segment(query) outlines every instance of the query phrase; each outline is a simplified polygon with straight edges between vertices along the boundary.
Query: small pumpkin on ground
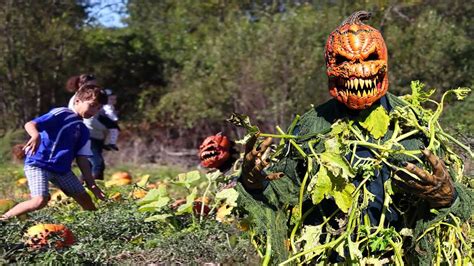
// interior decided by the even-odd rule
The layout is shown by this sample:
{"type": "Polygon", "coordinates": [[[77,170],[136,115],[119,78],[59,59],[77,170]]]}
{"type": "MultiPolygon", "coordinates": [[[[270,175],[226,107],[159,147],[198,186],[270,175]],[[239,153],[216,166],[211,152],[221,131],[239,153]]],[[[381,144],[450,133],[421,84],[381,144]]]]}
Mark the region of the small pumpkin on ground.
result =
{"type": "Polygon", "coordinates": [[[51,199],[50,197],[49,205],[65,204],[71,202],[72,202],[72,198],[68,197],[63,191],[59,190],[57,190],[51,194],[51,199]]]}
{"type": "Polygon", "coordinates": [[[23,177],[21,178],[16,181],[16,185],[21,187],[22,186],[28,185],[27,184],[27,178],[23,177]]]}
{"type": "Polygon", "coordinates": [[[140,199],[146,196],[147,192],[146,190],[140,188],[136,188],[136,190],[135,188],[131,194],[132,198],[135,199],[140,199]]]}
{"type": "Polygon", "coordinates": [[[51,243],[54,247],[58,249],[71,246],[75,243],[75,238],[71,230],[70,230],[65,226],[61,224],[38,224],[33,226],[28,229],[25,235],[27,238],[26,243],[29,247],[36,248],[40,248],[45,247],[49,245],[51,240],[58,239],[53,243],[51,243]],[[52,238],[56,236],[58,238],[52,238]]]}
{"type": "Polygon", "coordinates": [[[14,200],[8,199],[0,199],[0,215],[1,215],[5,213],[17,204],[14,200]]]}
{"type": "Polygon", "coordinates": [[[119,186],[128,185],[132,183],[132,177],[129,172],[120,171],[122,172],[117,172],[112,175],[110,181],[107,181],[106,184],[107,187],[114,186],[119,186]]]}

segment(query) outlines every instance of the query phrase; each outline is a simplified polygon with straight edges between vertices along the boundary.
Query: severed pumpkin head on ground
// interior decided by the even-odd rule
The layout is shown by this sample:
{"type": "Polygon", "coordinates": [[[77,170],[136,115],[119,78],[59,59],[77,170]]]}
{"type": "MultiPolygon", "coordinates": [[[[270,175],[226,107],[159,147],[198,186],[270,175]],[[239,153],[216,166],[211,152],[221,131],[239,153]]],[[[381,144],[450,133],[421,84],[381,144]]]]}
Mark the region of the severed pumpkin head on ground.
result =
{"type": "Polygon", "coordinates": [[[355,110],[362,110],[369,107],[386,93],[388,89],[388,60],[387,49],[383,38],[380,32],[376,29],[361,22],[370,18],[370,13],[365,11],[357,11],[349,17],[329,35],[326,45],[325,57],[329,82],[329,91],[332,97],[344,104],[349,108],[355,110]]]}

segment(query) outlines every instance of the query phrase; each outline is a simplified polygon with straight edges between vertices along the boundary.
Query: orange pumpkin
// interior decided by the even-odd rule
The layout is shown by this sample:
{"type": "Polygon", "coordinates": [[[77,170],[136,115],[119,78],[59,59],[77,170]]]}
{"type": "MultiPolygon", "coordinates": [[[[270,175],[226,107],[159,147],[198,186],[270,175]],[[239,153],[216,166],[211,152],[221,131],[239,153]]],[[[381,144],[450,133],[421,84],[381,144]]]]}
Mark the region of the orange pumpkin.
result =
{"type": "Polygon", "coordinates": [[[23,177],[19,179],[16,181],[17,186],[22,186],[26,185],[28,181],[27,182],[27,178],[23,177]]]}
{"type": "Polygon", "coordinates": [[[110,200],[111,198],[112,200],[117,202],[122,200],[122,194],[120,192],[116,192],[114,193],[110,196],[110,200]]]}
{"type": "Polygon", "coordinates": [[[17,204],[14,200],[8,199],[0,199],[0,215],[4,214],[5,213],[12,208],[17,204]]]}
{"type": "Polygon", "coordinates": [[[375,102],[385,95],[388,89],[388,58],[387,49],[383,38],[380,32],[376,29],[363,23],[362,20],[367,20],[372,15],[368,12],[364,11],[357,11],[349,17],[329,35],[326,45],[325,55],[329,88],[330,95],[351,109],[358,110],[362,110],[368,108],[375,102]]]}
{"type": "Polygon", "coordinates": [[[108,181],[106,182],[106,186],[114,186],[114,185],[118,186],[127,185],[132,183],[132,176],[127,172],[123,172],[123,171],[121,172],[117,172],[112,175],[110,181],[108,181]]]}
{"type": "Polygon", "coordinates": [[[137,188],[138,189],[134,189],[132,193],[132,198],[135,199],[140,199],[146,196],[147,192],[147,191],[143,189],[137,188]]]}
{"type": "Polygon", "coordinates": [[[51,194],[51,198],[49,203],[52,205],[62,203],[66,203],[70,199],[63,191],[59,190],[58,190],[51,194]]]}
{"type": "Polygon", "coordinates": [[[57,236],[60,238],[52,245],[56,248],[62,248],[71,246],[75,243],[75,239],[73,233],[66,226],[59,224],[38,224],[31,227],[27,230],[26,235],[27,238],[26,243],[29,247],[38,248],[48,246],[50,237],[57,236]]]}

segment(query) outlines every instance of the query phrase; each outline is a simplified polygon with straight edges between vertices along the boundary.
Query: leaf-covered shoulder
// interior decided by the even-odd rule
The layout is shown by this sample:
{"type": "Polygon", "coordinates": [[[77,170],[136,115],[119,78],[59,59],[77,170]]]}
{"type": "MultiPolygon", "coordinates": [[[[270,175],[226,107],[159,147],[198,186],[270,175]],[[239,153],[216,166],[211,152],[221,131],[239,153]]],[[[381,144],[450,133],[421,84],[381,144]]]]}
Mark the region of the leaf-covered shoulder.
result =
{"type": "Polygon", "coordinates": [[[319,132],[324,129],[330,128],[332,123],[337,119],[337,100],[332,99],[316,107],[313,107],[304,114],[301,117],[296,127],[294,128],[298,131],[294,133],[301,136],[308,134],[319,132]]]}

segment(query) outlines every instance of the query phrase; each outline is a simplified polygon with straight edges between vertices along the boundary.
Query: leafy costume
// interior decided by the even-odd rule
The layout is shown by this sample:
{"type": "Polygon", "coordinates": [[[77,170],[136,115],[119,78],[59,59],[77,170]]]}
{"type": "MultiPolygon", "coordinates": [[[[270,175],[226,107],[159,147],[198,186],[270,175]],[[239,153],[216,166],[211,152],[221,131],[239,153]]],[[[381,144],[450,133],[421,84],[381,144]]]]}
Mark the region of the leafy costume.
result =
{"type": "MultiPolygon", "coordinates": [[[[400,230],[404,228],[414,229],[411,237],[407,237],[402,242],[406,261],[429,264],[434,254],[433,240],[430,235],[426,235],[416,244],[413,240],[418,238],[427,228],[441,221],[454,222],[451,214],[463,221],[469,219],[472,213],[473,193],[459,183],[455,184],[457,197],[451,207],[440,210],[434,214],[429,212],[429,208],[423,201],[405,208],[401,216],[400,209],[406,202],[401,201],[406,195],[397,192],[393,197],[392,202],[387,210],[383,210],[383,202],[388,195],[384,185],[388,179],[392,177],[394,172],[385,164],[379,169],[368,171],[374,171],[373,176],[368,179],[364,188],[374,195],[370,201],[359,194],[359,200],[368,200],[359,204],[355,200],[350,204],[360,212],[359,227],[368,226],[377,226],[383,211],[386,219],[383,224],[384,230],[400,230]],[[369,222],[364,224],[364,215],[369,222]]],[[[293,146],[288,145],[280,154],[279,160],[267,171],[274,172],[281,172],[285,174],[283,178],[269,182],[263,191],[247,191],[240,183],[237,187],[240,193],[240,206],[247,211],[254,224],[254,230],[261,243],[267,245],[271,243],[272,257],[275,262],[284,262],[289,256],[288,245],[285,244],[293,227],[297,221],[299,201],[301,185],[308,169],[307,161],[293,146]]],[[[314,139],[325,139],[314,146],[315,151],[324,151],[326,142],[331,140],[331,134],[323,132],[330,132],[335,122],[341,119],[348,119],[354,121],[361,121],[380,106],[393,111],[395,107],[402,107],[406,105],[403,101],[391,94],[386,94],[382,99],[368,110],[358,114],[354,114],[343,105],[333,99],[322,105],[312,109],[301,117],[291,133],[298,136],[295,141],[307,155],[312,153],[308,145],[314,139]]],[[[326,200],[320,201],[318,208],[309,211],[304,222],[317,225],[323,223],[323,213],[336,210],[338,206],[344,208],[344,203],[334,204],[333,198],[338,195],[329,195],[326,200]]],[[[339,247],[339,251],[347,253],[340,245],[345,246],[354,235],[363,233],[363,229],[353,229],[345,239],[341,239],[323,251],[329,261],[355,260],[359,261],[368,254],[360,254],[360,258],[350,258],[342,254],[335,254],[335,250],[339,247]]],[[[406,150],[415,150],[428,139],[421,134],[417,134],[400,142],[406,150]]],[[[313,235],[316,239],[306,239],[304,244],[317,242],[315,246],[324,244],[321,238],[325,234],[332,234],[335,238],[338,233],[328,232],[326,228],[320,228],[320,234],[313,235]]],[[[311,205],[312,193],[303,193],[303,213],[308,211],[311,205]]],[[[339,182],[339,190],[343,191],[344,180],[338,180],[337,176],[331,176],[335,181],[331,189],[336,190],[339,182]]],[[[354,174],[353,184],[359,184],[364,178],[364,172],[354,174]]],[[[393,135],[393,124],[382,139],[381,143],[388,141],[393,135]]],[[[317,181],[319,165],[313,163],[311,173],[317,181]]],[[[337,219],[348,219],[344,214],[342,218],[335,216],[327,225],[337,227],[337,219]]],[[[395,161],[414,160],[402,155],[396,155],[395,161]]],[[[374,251],[388,255],[382,250],[377,250],[377,245],[372,242],[374,251]]],[[[366,150],[362,148],[355,153],[367,156],[366,150]]],[[[466,250],[464,255],[470,255],[471,250],[466,250]]],[[[343,201],[344,193],[339,196],[343,201]]],[[[332,229],[336,231],[341,228],[332,229]]]]}
{"type": "Polygon", "coordinates": [[[471,217],[474,197],[472,191],[461,184],[466,181],[462,174],[463,163],[452,150],[452,142],[458,143],[441,128],[437,121],[442,111],[445,96],[453,92],[460,99],[466,96],[468,89],[451,90],[444,94],[440,104],[428,98],[433,92],[423,91],[423,84],[412,82],[413,93],[403,99],[386,92],[388,87],[386,58],[386,47],[378,31],[362,23],[357,19],[369,17],[364,11],[355,13],[330,35],[326,49],[330,93],[335,98],[322,105],[312,109],[294,122],[287,133],[280,135],[282,139],[273,158],[273,165],[264,171],[269,173],[282,172],[283,178],[264,183],[264,189],[246,189],[241,183],[237,187],[240,193],[239,204],[248,215],[252,223],[252,241],[264,258],[264,263],[330,263],[335,262],[376,264],[393,263],[400,265],[407,263],[426,264],[457,261],[465,264],[472,263],[472,249],[469,237],[470,229],[468,221],[471,217]],[[422,169],[430,169],[420,151],[420,144],[429,148],[422,151],[433,166],[433,172],[446,169],[454,181],[454,185],[437,184],[432,180],[415,177],[398,165],[408,162],[415,170],[415,164],[422,169]],[[454,188],[454,199],[438,198],[449,204],[439,205],[450,207],[433,209],[424,200],[419,199],[443,187],[454,188]],[[415,196],[406,193],[391,184],[411,189],[403,180],[412,185],[421,186],[427,185],[428,191],[418,190],[415,196]],[[374,55],[373,48],[360,49],[360,42],[371,38],[375,39],[380,51],[374,55]],[[424,102],[435,103],[437,107],[434,111],[420,106],[424,102]],[[441,162],[429,156],[432,151],[442,158],[441,162]],[[447,163],[447,168],[435,168],[433,162],[442,164],[447,163]],[[339,42],[346,46],[341,48],[332,45],[339,42]],[[376,58],[365,64],[362,59],[376,58]]]}

